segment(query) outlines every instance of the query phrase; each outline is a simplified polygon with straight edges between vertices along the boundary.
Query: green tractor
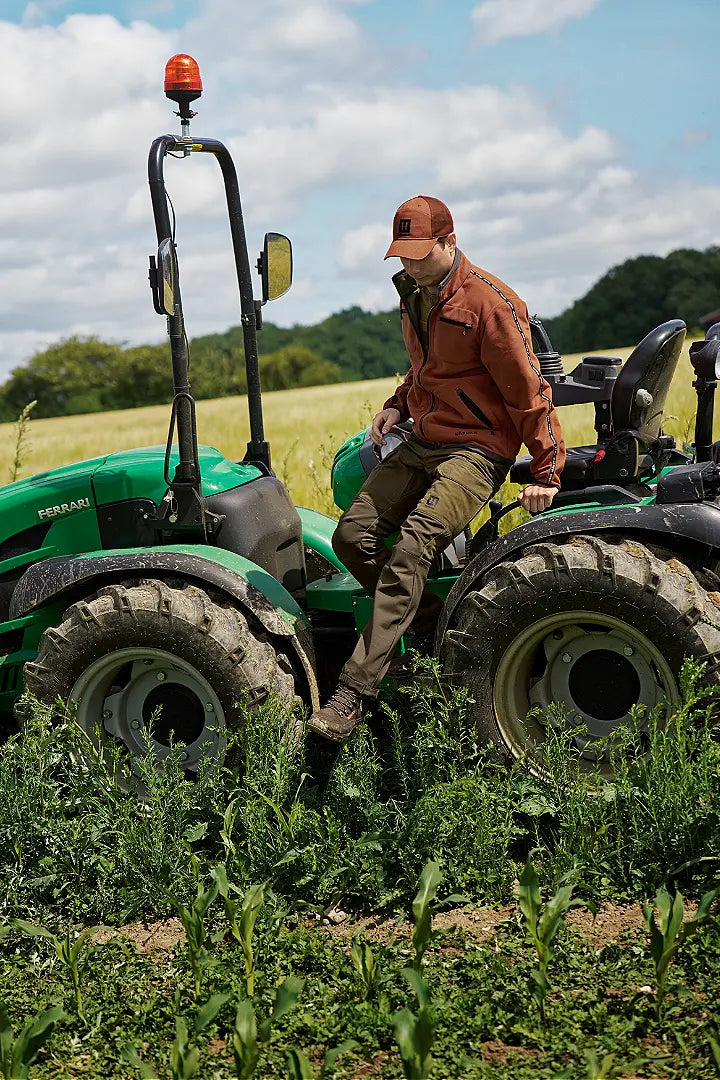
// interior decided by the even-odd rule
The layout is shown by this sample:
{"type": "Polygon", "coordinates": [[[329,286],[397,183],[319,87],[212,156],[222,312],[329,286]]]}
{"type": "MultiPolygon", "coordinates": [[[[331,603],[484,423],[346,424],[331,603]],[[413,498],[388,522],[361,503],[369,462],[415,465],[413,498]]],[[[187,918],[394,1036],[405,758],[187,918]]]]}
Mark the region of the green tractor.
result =
{"type": "MultiPolygon", "coordinates": [[[[283,294],[292,282],[292,253],[288,238],[270,232],[257,265],[262,279],[262,301],[255,300],[235,166],[223,143],[189,136],[190,104],[202,91],[196,63],[182,54],[167,63],[165,93],[179,104],[182,136],[164,135],[152,142],[149,177],[158,248],[149,265],[154,308],[168,320],[174,389],[168,445],[111,453],[12,483],[0,490],[0,709],[22,720],[29,706],[22,690],[47,703],[70,702],[79,723],[102,747],[120,749],[131,777],[150,750],[159,766],[178,744],[188,776],[224,756],[227,733],[241,722],[242,707],[255,707],[271,693],[311,709],[331,687],[368,617],[371,601],[332,551],[333,517],[295,506],[272,470],[263,425],[257,346],[262,304],[283,294]],[[215,156],[224,180],[240,297],[251,437],[242,463],[230,461],[212,447],[198,447],[175,245],[163,175],[166,156],[189,157],[198,152],[215,156]]],[[[492,505],[490,519],[476,534],[459,536],[434,564],[428,584],[446,601],[433,646],[447,680],[469,690],[469,720],[512,761],[547,739],[549,729],[562,727],[576,744],[579,760],[595,768],[598,741],[629,719],[633,707],[677,701],[680,668],[685,655],[707,662],[706,678],[718,682],[720,642],[720,470],[713,461],[712,418],[720,348],[720,324],[691,348],[698,398],[694,457],[679,451],[661,428],[664,402],[685,338],[685,325],[677,319],[650,331],[626,361],[591,355],[566,374],[539,321],[533,324],[534,347],[558,406],[593,401],[596,415],[594,444],[570,449],[561,492],[550,510],[499,537],[498,521],[518,504],[492,505]]],[[[359,432],[337,452],[333,469],[334,499],[341,510],[348,505],[378,460],[366,432],[359,432]]],[[[511,479],[529,483],[529,458],[514,464],[511,479]]],[[[408,434],[401,424],[383,451],[408,434]]]]}

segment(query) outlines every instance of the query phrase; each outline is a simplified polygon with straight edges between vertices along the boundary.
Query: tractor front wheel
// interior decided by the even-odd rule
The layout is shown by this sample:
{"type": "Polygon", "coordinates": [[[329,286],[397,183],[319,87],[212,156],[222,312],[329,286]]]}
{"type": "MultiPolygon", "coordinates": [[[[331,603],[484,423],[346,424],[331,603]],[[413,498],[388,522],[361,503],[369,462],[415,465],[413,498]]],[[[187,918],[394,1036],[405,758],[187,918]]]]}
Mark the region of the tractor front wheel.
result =
{"type": "MultiPolygon", "coordinates": [[[[187,775],[195,776],[206,762],[224,758],[228,730],[238,725],[239,705],[256,706],[272,691],[291,703],[294,698],[294,678],[287,658],[275,650],[267,635],[231,603],[217,602],[196,586],[173,587],[160,580],[148,580],[133,584],[111,585],[66,610],[61,626],[48,628],[40,640],[37,659],[25,665],[25,685],[27,692],[50,706],[60,699],[76,709],[77,722],[101,747],[118,746],[128,757],[128,773],[122,785],[140,788],[138,759],[151,755],[159,768],[176,746],[187,775]]],[[[18,709],[20,721],[27,705],[24,701],[18,709]]]]}
{"type": "MultiPolygon", "coordinates": [[[[642,725],[655,707],[679,701],[679,673],[685,656],[708,661],[707,680],[717,683],[720,652],[720,599],[702,588],[691,571],[673,557],[663,560],[632,539],[611,543],[593,536],[576,536],[555,542],[536,544],[492,569],[461,600],[441,652],[443,666],[457,684],[470,690],[470,714],[482,736],[500,747],[508,759],[517,760],[547,741],[553,728],[566,731],[583,766],[592,771],[602,757],[601,740],[629,721],[639,705],[642,725]]],[[[600,761],[601,771],[609,772],[608,764],[600,761]]]]}

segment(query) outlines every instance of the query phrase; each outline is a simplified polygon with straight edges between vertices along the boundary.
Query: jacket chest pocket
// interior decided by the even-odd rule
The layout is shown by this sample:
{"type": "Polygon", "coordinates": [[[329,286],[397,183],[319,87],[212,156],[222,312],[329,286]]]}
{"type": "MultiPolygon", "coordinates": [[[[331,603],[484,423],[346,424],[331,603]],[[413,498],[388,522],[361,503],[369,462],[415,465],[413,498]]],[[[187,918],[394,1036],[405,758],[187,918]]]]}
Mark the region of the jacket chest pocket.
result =
{"type": "Polygon", "coordinates": [[[431,338],[431,349],[434,356],[443,366],[448,366],[459,371],[469,366],[474,366],[479,360],[478,315],[474,312],[453,307],[448,310],[441,309],[432,321],[431,338]]]}
{"type": "Polygon", "coordinates": [[[473,323],[465,320],[452,318],[440,315],[439,318],[439,323],[444,323],[457,328],[462,332],[464,337],[467,333],[467,332],[473,329],[473,323]]]}

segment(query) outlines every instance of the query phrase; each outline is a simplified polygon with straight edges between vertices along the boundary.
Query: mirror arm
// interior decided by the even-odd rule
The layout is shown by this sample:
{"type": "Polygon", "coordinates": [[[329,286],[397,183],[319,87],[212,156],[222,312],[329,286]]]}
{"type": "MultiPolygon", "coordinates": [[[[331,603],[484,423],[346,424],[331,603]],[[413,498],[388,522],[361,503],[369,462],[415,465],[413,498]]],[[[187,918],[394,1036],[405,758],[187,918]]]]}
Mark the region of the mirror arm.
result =
{"type": "MultiPolygon", "coordinates": [[[[189,485],[200,494],[201,486],[197,452],[197,441],[189,392],[187,354],[179,282],[176,281],[176,314],[167,316],[167,328],[170,339],[174,397],[178,402],[176,413],[179,460],[175,474],[175,483],[189,485]]],[[[164,158],[168,151],[177,147],[175,136],[165,135],[154,140],[151,146],[148,159],[148,177],[158,245],[168,239],[173,241],[163,172],[164,158]]],[[[158,270],[155,264],[155,287],[153,291],[153,302],[157,297],[159,313],[165,314],[160,304],[158,270]]]]}
{"type": "Polygon", "coordinates": [[[158,276],[156,259],[154,255],[149,255],[149,268],[148,277],[152,294],[153,306],[156,313],[160,315],[166,314],[160,304],[160,298],[158,276]]]}

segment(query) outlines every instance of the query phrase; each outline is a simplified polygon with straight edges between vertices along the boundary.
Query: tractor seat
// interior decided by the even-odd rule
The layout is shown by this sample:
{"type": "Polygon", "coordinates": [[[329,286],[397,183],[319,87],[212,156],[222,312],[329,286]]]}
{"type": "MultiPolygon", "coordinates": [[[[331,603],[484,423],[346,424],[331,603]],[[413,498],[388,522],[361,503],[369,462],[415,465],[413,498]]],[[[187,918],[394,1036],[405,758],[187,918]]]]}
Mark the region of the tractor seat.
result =
{"type": "MultiPolygon", "coordinates": [[[[562,475],[563,483],[571,480],[585,483],[588,479],[591,471],[591,466],[601,447],[598,444],[567,448],[567,456],[562,475]]],[[[525,485],[536,482],[531,472],[532,459],[531,455],[523,455],[516,460],[511,468],[509,478],[512,482],[525,485]]]]}
{"type": "MultiPolygon", "coordinates": [[[[609,395],[609,408],[595,393],[584,400],[595,400],[597,417],[599,407],[604,408],[602,428],[596,418],[596,431],[608,434],[596,444],[567,448],[567,460],[562,476],[562,488],[571,490],[595,483],[626,482],[631,479],[653,475],[657,462],[652,452],[661,448],[666,458],[675,454],[673,440],[663,435],[661,427],[666,396],[675,371],[685,337],[686,327],[682,320],[670,320],[648,333],[635,348],[622,366],[609,395]],[[610,425],[606,425],[608,410],[610,414],[610,425]]],[[[517,459],[510,471],[509,480],[522,484],[533,483],[530,454],[517,459]]],[[[557,407],[562,407],[562,401],[558,400],[557,407]]],[[[562,389],[562,381],[556,384],[562,389]]]]}

